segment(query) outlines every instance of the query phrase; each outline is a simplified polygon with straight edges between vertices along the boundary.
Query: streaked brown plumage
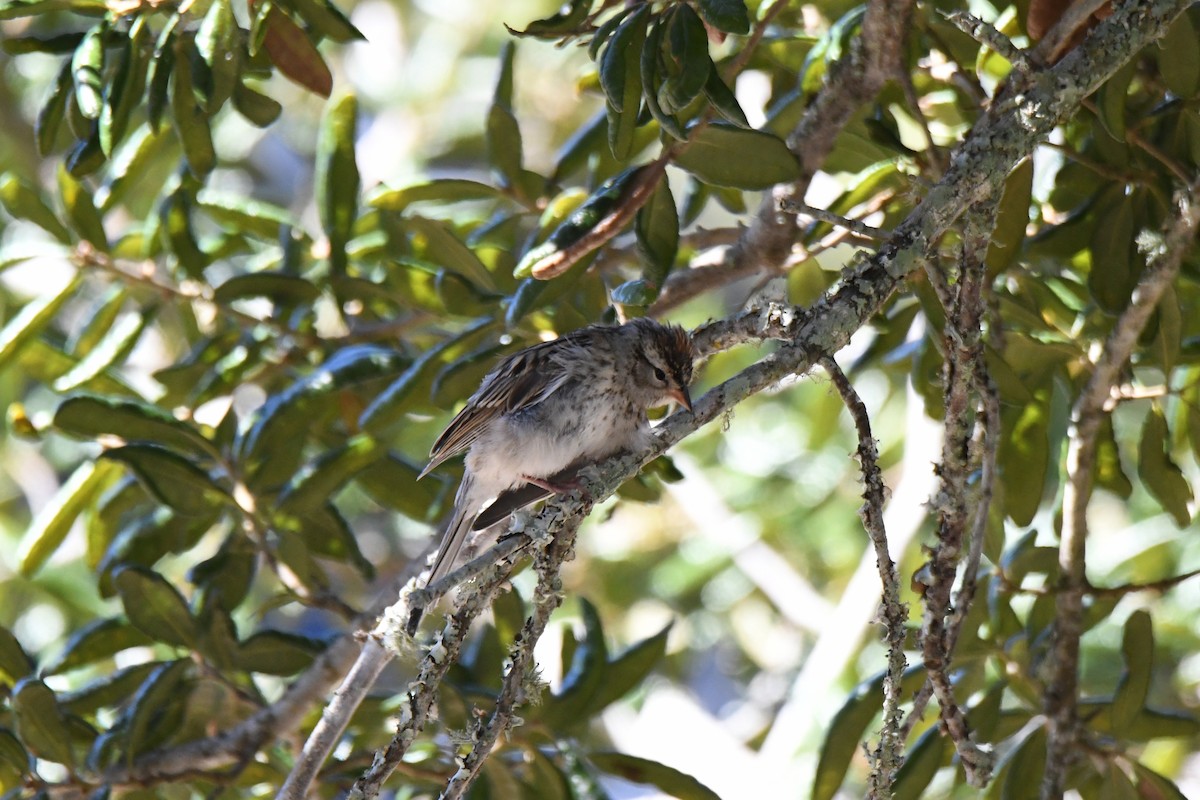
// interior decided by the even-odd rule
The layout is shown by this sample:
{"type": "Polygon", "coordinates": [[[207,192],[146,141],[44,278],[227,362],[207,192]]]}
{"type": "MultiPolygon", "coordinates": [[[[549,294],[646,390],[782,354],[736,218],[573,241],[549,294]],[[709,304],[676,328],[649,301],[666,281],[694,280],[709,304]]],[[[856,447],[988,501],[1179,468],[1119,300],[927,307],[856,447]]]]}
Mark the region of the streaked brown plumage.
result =
{"type": "MultiPolygon", "coordinates": [[[[546,496],[559,488],[548,481],[556,475],[643,445],[651,433],[645,410],[672,400],[691,410],[689,393],[695,349],[684,329],[640,318],[619,326],[590,326],[509,355],[489,373],[435,443],[422,476],[454,456],[466,453],[466,469],[427,584],[434,582],[450,571],[481,509],[496,496],[505,495],[496,509],[488,508],[477,527],[498,521],[519,507],[546,496]]],[[[408,627],[415,629],[416,615],[408,627]]]]}

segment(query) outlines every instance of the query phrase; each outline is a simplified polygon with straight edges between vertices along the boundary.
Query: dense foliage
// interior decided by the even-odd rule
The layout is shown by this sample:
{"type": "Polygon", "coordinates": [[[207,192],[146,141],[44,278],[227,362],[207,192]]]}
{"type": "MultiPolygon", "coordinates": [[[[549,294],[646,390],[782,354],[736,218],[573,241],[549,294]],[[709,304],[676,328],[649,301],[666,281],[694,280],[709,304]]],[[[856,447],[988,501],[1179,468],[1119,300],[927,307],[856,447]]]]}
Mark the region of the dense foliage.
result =
{"type": "MultiPolygon", "coordinates": [[[[494,750],[476,747],[546,587],[546,576],[521,568],[470,632],[436,689],[437,711],[385,784],[400,797],[434,796],[446,782],[474,797],[622,797],[641,784],[690,798],[810,795],[926,797],[1181,797],[1200,790],[1200,618],[1200,546],[1194,534],[1200,434],[1200,264],[1192,193],[1200,171],[1200,13],[1183,1],[1101,12],[1058,54],[1034,48],[1026,22],[1054,3],[969,4],[951,2],[570,1],[567,5],[303,0],[0,0],[0,205],[0,400],[9,411],[0,446],[0,792],[1,796],[274,797],[368,628],[427,556],[431,530],[448,510],[461,465],[416,480],[432,440],[500,355],[583,325],[651,314],[703,329],[707,362],[691,395],[704,398],[673,452],[652,461],[593,512],[561,577],[566,598],[520,682],[522,704],[494,750]],[[858,514],[872,436],[891,496],[884,516],[900,581],[882,615],[876,556],[858,514]],[[865,399],[873,432],[861,436],[828,378],[789,376],[833,355],[865,399]]],[[[345,792],[410,718],[413,674],[444,652],[436,612],[358,707],[314,790],[326,798],[345,792]]]]}

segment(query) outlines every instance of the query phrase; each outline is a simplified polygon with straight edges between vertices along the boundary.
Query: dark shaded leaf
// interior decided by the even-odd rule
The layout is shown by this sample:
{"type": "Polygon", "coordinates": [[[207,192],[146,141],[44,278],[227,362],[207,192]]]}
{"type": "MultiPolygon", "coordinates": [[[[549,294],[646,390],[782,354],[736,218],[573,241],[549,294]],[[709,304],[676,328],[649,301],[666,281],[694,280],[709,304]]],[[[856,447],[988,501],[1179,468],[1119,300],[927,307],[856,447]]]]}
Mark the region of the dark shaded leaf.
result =
{"type": "Polygon", "coordinates": [[[43,667],[44,674],[62,673],[107,659],[117,653],[132,647],[147,646],[155,640],[125,620],[117,617],[94,620],[74,632],[56,658],[43,667]]]}
{"type": "Polygon", "coordinates": [[[325,644],[318,640],[279,631],[262,631],[249,637],[239,646],[236,662],[236,669],[257,673],[284,676],[292,675],[307,668],[315,657],[324,650],[325,644]]]}
{"type": "Polygon", "coordinates": [[[132,444],[104,451],[103,456],[126,464],[151,494],[162,503],[185,515],[206,515],[225,504],[232,504],[232,499],[226,490],[214,483],[209,474],[189,458],[156,444],[132,444]]]}
{"type": "Polygon", "coordinates": [[[589,753],[588,758],[594,766],[603,772],[614,775],[635,783],[652,785],[671,796],[683,800],[718,800],[720,796],[691,776],[660,763],[616,752],[589,753]]]}
{"type": "Polygon", "coordinates": [[[322,120],[317,147],[317,162],[314,193],[323,228],[329,243],[329,258],[332,271],[338,275],[345,274],[347,262],[345,249],[358,214],[359,172],[355,157],[355,148],[357,124],[357,101],[353,95],[345,95],[328,105],[322,120]]]}
{"type": "Polygon", "coordinates": [[[749,34],[750,25],[745,3],[741,0],[698,0],[697,7],[701,15],[708,24],[717,29],[731,34],[749,34]]]}
{"type": "Polygon", "coordinates": [[[0,625],[0,680],[10,686],[14,685],[22,678],[34,671],[35,667],[34,661],[30,658],[12,632],[6,627],[0,625]]]}
{"type": "Polygon", "coordinates": [[[1150,493],[1174,519],[1181,528],[1187,526],[1191,519],[1189,504],[1194,499],[1191,486],[1179,467],[1170,457],[1167,422],[1161,409],[1156,403],[1148,413],[1143,427],[1139,446],[1138,469],[1139,476],[1150,493]]]}
{"type": "Polygon", "coordinates": [[[114,582],[130,621],[136,628],[158,641],[182,647],[194,647],[197,639],[196,627],[186,602],[176,589],[161,576],[150,570],[139,567],[123,567],[114,574],[114,582]]]}
{"type": "Polygon", "coordinates": [[[17,730],[21,741],[31,752],[41,758],[71,766],[75,762],[66,721],[53,692],[39,679],[30,677],[21,681],[14,687],[11,702],[16,716],[17,730]]]}

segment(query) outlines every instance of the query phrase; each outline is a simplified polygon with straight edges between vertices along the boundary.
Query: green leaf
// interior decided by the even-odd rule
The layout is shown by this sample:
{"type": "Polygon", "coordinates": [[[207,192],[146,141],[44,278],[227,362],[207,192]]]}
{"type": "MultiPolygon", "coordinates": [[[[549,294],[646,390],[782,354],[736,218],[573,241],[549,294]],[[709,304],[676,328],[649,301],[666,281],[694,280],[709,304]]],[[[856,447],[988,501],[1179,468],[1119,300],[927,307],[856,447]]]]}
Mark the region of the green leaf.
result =
{"type": "Polygon", "coordinates": [[[0,681],[11,686],[15,685],[19,680],[33,672],[36,666],[33,660],[29,657],[12,632],[6,627],[0,625],[0,681]]]}
{"type": "Polygon", "coordinates": [[[18,738],[7,728],[0,728],[0,763],[6,763],[18,773],[24,775],[32,771],[33,766],[30,756],[18,738]]]}
{"type": "Polygon", "coordinates": [[[1033,160],[1029,158],[1023,160],[1008,174],[985,258],[989,277],[993,278],[1013,263],[1021,251],[1021,246],[1025,239],[1029,219],[1034,173],[1033,160]]]}
{"type": "Polygon", "coordinates": [[[1128,499],[1134,488],[1122,468],[1119,445],[1115,437],[1111,415],[1105,415],[1096,436],[1096,485],[1113,492],[1123,499],[1128,499]]]}
{"type": "Polygon", "coordinates": [[[215,555],[197,564],[188,571],[188,581],[205,592],[206,600],[214,600],[227,610],[232,610],[240,604],[249,590],[254,578],[258,564],[256,548],[243,536],[236,533],[227,536],[220,549],[215,555]]]}
{"type": "Polygon", "coordinates": [[[1195,44],[1200,37],[1188,14],[1179,14],[1166,33],[1158,42],[1158,65],[1163,79],[1169,90],[1182,99],[1187,100],[1195,97],[1200,86],[1200,52],[1195,44]]]}
{"type": "Polygon", "coordinates": [[[213,297],[218,304],[224,305],[236,300],[257,297],[265,297],[281,305],[292,307],[303,305],[310,305],[321,296],[321,290],[311,282],[297,276],[274,272],[256,272],[230,278],[214,290],[213,297]]]}
{"type": "Polygon", "coordinates": [[[361,434],[351,438],[343,445],[325,454],[299,471],[280,494],[278,502],[279,514],[300,514],[311,511],[330,501],[335,493],[359,472],[385,455],[387,449],[370,435],[361,434]]]}
{"type": "Polygon", "coordinates": [[[56,392],[65,393],[86,385],[111,367],[120,367],[136,345],[143,331],[153,316],[153,309],[144,313],[132,312],[113,325],[91,351],[66,373],[53,382],[52,387],[56,392]]]}
{"type": "Polygon", "coordinates": [[[291,477],[297,468],[308,430],[313,420],[330,409],[337,394],[363,382],[392,376],[406,362],[402,355],[393,350],[375,345],[357,345],[337,351],[311,373],[299,378],[285,390],[270,397],[251,419],[250,423],[239,436],[235,449],[244,469],[251,475],[253,484],[276,486],[291,477]]]}
{"type": "Polygon", "coordinates": [[[298,223],[291,213],[277,205],[232,194],[227,194],[205,188],[196,195],[196,205],[220,225],[236,232],[249,232],[273,243],[279,240],[284,228],[298,228],[298,223]]]}
{"type": "Polygon", "coordinates": [[[1170,457],[1168,429],[1165,417],[1160,407],[1156,403],[1148,413],[1142,429],[1142,436],[1139,445],[1138,474],[1150,493],[1174,519],[1177,525],[1182,528],[1188,525],[1191,519],[1189,504],[1193,498],[1192,488],[1179,467],[1170,457]]]}
{"type": "Polygon", "coordinates": [[[342,43],[358,40],[366,41],[366,38],[335,5],[327,0],[291,0],[290,6],[308,23],[311,30],[330,40],[342,43]]]}
{"type": "Polygon", "coordinates": [[[197,179],[203,180],[216,166],[216,157],[212,136],[209,117],[197,102],[194,88],[191,53],[193,49],[192,41],[184,37],[178,37],[174,44],[176,52],[173,88],[171,97],[174,129],[182,145],[188,169],[197,179]]]}
{"type": "Polygon", "coordinates": [[[53,425],[63,432],[80,438],[93,439],[103,435],[118,436],[128,442],[143,442],[178,448],[199,456],[211,456],[215,451],[214,444],[188,423],[178,419],[161,408],[141,401],[85,394],[66,399],[57,409],[53,425]]]}
{"type": "Polygon", "coordinates": [[[587,712],[594,697],[602,684],[608,659],[608,652],[601,619],[594,605],[584,598],[580,598],[579,603],[584,625],[584,637],[575,649],[571,663],[564,676],[560,691],[549,699],[542,714],[543,721],[552,728],[586,722],[589,718],[587,712]]]}
{"type": "Polygon", "coordinates": [[[236,662],[236,669],[257,673],[282,676],[293,675],[307,668],[318,654],[324,650],[325,644],[318,640],[279,631],[262,631],[249,637],[239,646],[236,662]]]}
{"type": "Polygon", "coordinates": [[[330,265],[335,275],[345,274],[347,265],[346,249],[358,212],[358,197],[360,185],[359,171],[355,158],[355,147],[357,124],[357,101],[353,95],[347,94],[330,103],[322,119],[317,148],[317,166],[314,192],[322,226],[328,240],[330,265]]]}
{"type": "Polygon", "coordinates": [[[0,371],[9,365],[52,319],[72,296],[83,280],[82,276],[77,275],[60,290],[58,294],[46,294],[26,304],[0,331],[0,371]]]}
{"type": "Polygon", "coordinates": [[[119,461],[127,465],[143,485],[156,499],[182,514],[198,516],[209,514],[222,505],[234,503],[227,491],[215,484],[207,472],[198,466],[193,460],[157,444],[130,444],[104,451],[102,457],[119,461]]]}
{"type": "Polygon", "coordinates": [[[145,646],[153,643],[154,639],[125,620],[117,617],[94,620],[75,631],[70,637],[56,658],[43,668],[43,674],[59,674],[108,659],[117,653],[130,648],[145,646]]]}
{"type": "Polygon", "coordinates": [[[1090,246],[1091,268],[1088,274],[1088,286],[1092,295],[1103,310],[1111,314],[1120,314],[1128,304],[1139,271],[1135,258],[1134,245],[1135,223],[1134,219],[1135,199],[1131,194],[1129,197],[1117,197],[1113,203],[1097,215],[1090,246]]]}
{"type": "Polygon", "coordinates": [[[638,252],[644,263],[643,278],[654,287],[661,287],[677,256],[679,241],[679,219],[675,201],[667,181],[661,181],[650,199],[637,213],[634,227],[638,252]]]}
{"type": "Polygon", "coordinates": [[[75,521],[113,481],[119,471],[114,465],[99,461],[93,462],[89,461],[79,466],[69,479],[61,486],[47,506],[38,513],[23,536],[18,555],[19,569],[22,575],[30,576],[36,573],[64,541],[75,521]]]}
{"type": "Polygon", "coordinates": [[[190,278],[203,279],[204,270],[209,264],[209,257],[201,248],[196,238],[192,224],[193,195],[186,182],[182,182],[165,197],[158,210],[159,223],[158,227],[165,247],[175,258],[179,266],[190,278]]]}
{"type": "Polygon", "coordinates": [[[663,109],[658,99],[658,89],[662,83],[661,64],[662,60],[663,40],[667,27],[663,21],[656,19],[648,31],[646,40],[642,48],[640,60],[640,72],[646,105],[652,116],[659,124],[662,130],[675,139],[682,141],[687,137],[677,118],[663,109]]]}
{"type": "Polygon", "coordinates": [[[1144,707],[1150,685],[1154,651],[1154,636],[1150,615],[1143,608],[1131,613],[1124,626],[1122,649],[1125,669],[1113,700],[1112,719],[1117,731],[1130,726],[1144,707]]]}
{"type": "Polygon", "coordinates": [[[798,180],[801,173],[800,164],[783,141],[773,135],[760,131],[743,129],[719,123],[714,123],[692,132],[687,146],[676,158],[676,164],[706,183],[746,190],[765,190],[777,184],[798,180]]]}
{"type": "Polygon", "coordinates": [[[1137,796],[1146,800],[1186,800],[1186,797],[1181,790],[1174,782],[1152,770],[1140,763],[1134,761],[1133,768],[1137,783],[1137,796]]]}
{"type": "Polygon", "coordinates": [[[497,325],[493,319],[483,318],[468,326],[461,334],[448,338],[428,349],[366,407],[359,417],[359,427],[365,433],[380,435],[402,419],[416,402],[427,402],[428,395],[422,396],[419,390],[430,386],[438,364],[443,362],[467,350],[490,332],[497,325]],[[415,394],[420,400],[411,400],[415,394]]]}
{"type": "Polygon", "coordinates": [[[617,305],[628,308],[644,308],[650,305],[658,295],[658,286],[643,279],[637,279],[620,284],[611,291],[610,296],[611,302],[617,305]]]}
{"type": "Polygon", "coordinates": [[[666,80],[658,90],[658,101],[665,112],[674,113],[683,111],[702,93],[714,66],[708,54],[708,39],[704,26],[699,17],[689,5],[679,3],[670,14],[666,35],[667,47],[662,54],[661,64],[664,68],[666,80]]]}
{"type": "Polygon", "coordinates": [[[107,26],[102,23],[90,28],[73,54],[71,65],[74,84],[76,104],[81,114],[87,119],[98,119],[102,110],[104,83],[103,79],[105,55],[104,38],[107,26]]]}
{"type": "Polygon", "coordinates": [[[750,29],[750,24],[744,0],[699,0],[697,4],[700,14],[708,24],[717,29],[731,34],[748,34],[750,29]]]}
{"type": "Polygon", "coordinates": [[[404,224],[409,233],[409,239],[414,255],[439,264],[448,270],[461,276],[470,283],[491,291],[497,290],[494,279],[476,254],[452,234],[448,226],[435,220],[414,216],[405,220],[404,224]]]}
{"type": "MultiPolygon", "coordinates": [[[[825,734],[812,791],[812,800],[831,800],[837,793],[853,758],[858,754],[868,724],[875,718],[882,708],[885,673],[881,672],[857,686],[831,721],[825,734]]],[[[923,667],[915,666],[906,670],[902,683],[902,696],[910,696],[924,682],[926,675],[923,667]]]]}
{"type": "Polygon", "coordinates": [[[650,18],[650,5],[644,5],[624,22],[609,41],[600,64],[600,80],[607,99],[608,143],[613,156],[619,160],[626,160],[632,155],[643,89],[642,78],[639,65],[650,18]]]}
{"type": "Polygon", "coordinates": [[[158,665],[143,682],[134,696],[124,716],[127,721],[126,745],[131,756],[160,745],[165,736],[175,734],[184,703],[189,694],[182,685],[191,668],[191,659],[179,659],[158,665]]]}
{"type": "Polygon", "coordinates": [[[239,38],[240,30],[234,17],[231,0],[213,0],[196,33],[195,46],[205,69],[196,71],[196,87],[203,102],[205,112],[210,116],[214,115],[231,96],[238,79],[239,63],[239,38]]]}
{"type": "Polygon", "coordinates": [[[998,458],[1001,482],[1004,489],[1004,504],[1009,517],[1016,525],[1024,527],[1029,524],[1039,508],[1044,491],[1049,459],[1049,401],[1040,396],[1037,400],[1020,407],[1008,407],[1002,411],[1002,434],[998,458]]]}
{"type": "Polygon", "coordinates": [[[523,172],[522,141],[520,130],[512,108],[513,63],[515,48],[511,42],[506,42],[501,52],[500,59],[501,70],[492,104],[489,109],[486,128],[486,137],[488,152],[488,160],[493,170],[503,179],[504,185],[514,188],[521,186],[523,172]]]}
{"type": "Polygon", "coordinates": [[[159,574],[141,567],[129,566],[120,569],[114,573],[114,583],[130,621],[135,627],[157,641],[188,648],[194,647],[197,639],[196,626],[185,600],[175,588],[159,574]]]}
{"type": "Polygon", "coordinates": [[[91,243],[98,249],[104,252],[109,251],[109,244],[101,216],[94,203],[92,194],[85,185],[76,180],[68,171],[65,166],[60,165],[58,172],[58,181],[62,203],[75,232],[79,237],[91,243]]]}
{"type": "Polygon", "coordinates": [[[13,712],[16,716],[18,735],[25,746],[38,757],[70,766],[74,764],[74,756],[70,746],[70,736],[65,718],[53,693],[40,679],[30,677],[23,680],[14,688],[11,700],[13,712]]]}
{"type": "Polygon", "coordinates": [[[144,93],[150,53],[145,40],[150,34],[150,28],[146,16],[138,16],[130,28],[129,36],[121,40],[118,65],[109,88],[106,93],[99,123],[99,140],[104,155],[111,158],[125,135],[131,115],[144,93]]]}
{"type": "Polygon", "coordinates": [[[419,481],[420,468],[394,455],[390,455],[365,467],[356,477],[357,484],[380,506],[394,510],[411,519],[422,521],[436,519],[445,509],[451,495],[452,487],[438,481],[434,475],[419,481]]]}
{"type": "Polygon", "coordinates": [[[893,787],[893,800],[919,800],[949,754],[947,750],[948,741],[937,726],[933,726],[922,735],[904,758],[903,764],[895,776],[893,787]]]}
{"type": "Polygon", "coordinates": [[[494,186],[466,179],[438,179],[397,189],[391,189],[381,186],[371,192],[366,199],[366,205],[375,208],[399,212],[406,210],[410,205],[421,202],[448,203],[491,200],[502,198],[503,194],[494,186]]]}
{"type": "Polygon", "coordinates": [[[1102,124],[1110,136],[1118,142],[1124,142],[1126,133],[1126,99],[1129,88],[1136,71],[1136,64],[1129,62],[1120,68],[1101,86],[1096,95],[1102,124]]]}
{"type": "Polygon", "coordinates": [[[590,699],[583,717],[593,718],[601,711],[639,685],[664,658],[668,639],[672,624],[668,624],[658,633],[634,645],[608,663],[603,669],[602,680],[590,699]]]}
{"type": "Polygon", "coordinates": [[[29,185],[11,172],[6,172],[0,178],[0,203],[10,215],[17,219],[24,219],[37,225],[65,244],[71,243],[71,235],[37,190],[29,185]]]}
{"type": "Polygon", "coordinates": [[[1023,800],[1029,796],[1030,787],[1039,786],[1044,775],[1046,763],[1046,731],[1044,727],[1039,727],[1020,743],[1008,766],[1000,794],[1001,800],[1023,800]]]}
{"type": "Polygon", "coordinates": [[[257,127],[264,128],[268,126],[278,118],[282,112],[282,105],[268,96],[254,90],[243,83],[239,83],[234,87],[233,100],[234,106],[241,115],[257,127]]]}
{"type": "Polygon", "coordinates": [[[569,0],[558,12],[549,17],[532,22],[521,32],[505,26],[511,34],[517,36],[530,36],[549,39],[555,39],[567,34],[578,32],[580,24],[587,18],[592,6],[592,0],[569,0]]]}
{"type": "Polygon", "coordinates": [[[588,760],[601,771],[635,783],[652,785],[670,796],[684,800],[719,800],[719,796],[692,776],[657,762],[616,752],[593,752],[588,755],[588,760]]]}
{"type": "MultiPolygon", "coordinates": [[[[609,41],[599,65],[599,81],[610,108],[619,113],[626,110],[626,88],[628,84],[631,49],[635,60],[632,63],[636,71],[637,60],[640,56],[640,45],[644,41],[647,25],[650,18],[650,5],[643,5],[627,18],[616,30],[609,41]]],[[[631,105],[627,107],[636,115],[637,108],[631,105]]],[[[640,97],[640,90],[636,97],[640,97]]]]}
{"type": "Polygon", "coordinates": [[[162,115],[168,101],[168,91],[171,75],[174,70],[176,55],[176,31],[183,19],[181,13],[174,13],[159,33],[149,65],[146,80],[147,87],[146,98],[147,120],[153,132],[157,134],[160,130],[162,115]]]}
{"type": "Polygon", "coordinates": [[[73,91],[73,83],[70,61],[62,65],[54,88],[39,110],[35,123],[35,135],[39,154],[45,156],[53,151],[65,112],[69,97],[73,91]]]}
{"type": "Polygon", "coordinates": [[[751,126],[733,92],[722,79],[716,67],[712,65],[703,89],[704,95],[715,110],[727,121],[738,127],[749,129],[751,126]]]}
{"type": "Polygon", "coordinates": [[[120,285],[112,285],[102,294],[96,298],[85,313],[85,324],[71,336],[67,343],[67,349],[75,356],[81,358],[86,357],[100,342],[109,331],[129,298],[129,293],[125,287],[120,285]]]}

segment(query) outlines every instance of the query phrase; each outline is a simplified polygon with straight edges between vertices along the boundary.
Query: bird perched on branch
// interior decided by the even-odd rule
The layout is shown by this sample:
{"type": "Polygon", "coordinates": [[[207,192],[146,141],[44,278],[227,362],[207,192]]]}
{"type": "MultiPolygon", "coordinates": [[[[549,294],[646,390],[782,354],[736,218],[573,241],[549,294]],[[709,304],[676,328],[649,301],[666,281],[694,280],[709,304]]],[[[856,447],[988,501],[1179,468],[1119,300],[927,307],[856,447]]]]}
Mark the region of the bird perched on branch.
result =
{"type": "MultiPolygon", "coordinates": [[[[651,436],[646,410],[673,400],[691,411],[689,390],[695,354],[690,337],[682,328],[642,318],[617,326],[590,326],[514,353],[492,370],[434,444],[422,477],[445,461],[465,452],[465,471],[426,586],[450,572],[471,530],[495,523],[518,508],[549,495],[570,490],[574,484],[550,481],[563,473],[646,444],[651,436]],[[496,503],[481,516],[486,503],[502,495],[496,503]]],[[[410,619],[409,630],[415,630],[420,611],[410,619]]]]}

